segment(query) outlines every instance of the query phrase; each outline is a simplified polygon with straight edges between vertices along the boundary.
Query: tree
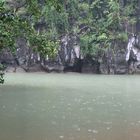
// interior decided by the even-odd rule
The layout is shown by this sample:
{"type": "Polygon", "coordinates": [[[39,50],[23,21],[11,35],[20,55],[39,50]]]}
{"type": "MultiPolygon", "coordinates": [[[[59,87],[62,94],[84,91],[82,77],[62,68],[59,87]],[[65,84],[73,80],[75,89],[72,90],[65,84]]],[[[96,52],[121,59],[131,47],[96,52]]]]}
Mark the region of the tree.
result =
{"type": "MultiPolygon", "coordinates": [[[[105,60],[105,59],[109,60],[108,55],[108,53],[112,52],[112,54],[115,53],[115,49],[118,48],[123,49],[123,47],[121,48],[118,46],[122,46],[128,41],[128,37],[130,33],[132,33],[136,32],[135,26],[138,18],[136,20],[136,14],[138,2],[137,0],[119,0],[121,1],[115,0],[116,1],[110,0],[101,1],[99,0],[94,0],[96,1],[91,0],[90,2],[82,1],[79,5],[80,8],[83,16],[80,17],[79,24],[83,25],[83,29],[87,29],[81,34],[80,33],[81,44],[83,51],[84,55],[90,55],[94,61],[95,60],[100,61],[100,62],[105,60]]],[[[113,57],[115,56],[110,56],[113,57]]]]}
{"type": "Polygon", "coordinates": [[[91,59],[97,62],[100,62],[105,60],[108,61],[108,55],[110,51],[114,52],[116,48],[122,44],[127,42],[129,33],[131,32],[135,32],[139,30],[139,11],[140,0],[103,0],[105,1],[97,0],[79,0],[81,1],[73,0],[9,0],[4,0],[0,2],[0,49],[6,48],[10,50],[13,54],[16,52],[16,40],[20,37],[25,38],[27,43],[30,48],[37,52],[43,57],[45,58],[46,56],[50,58],[56,56],[59,43],[59,39],[64,35],[73,35],[79,38],[83,55],[85,56],[90,56],[91,59]]]}
{"type": "MultiPolygon", "coordinates": [[[[11,51],[14,55],[16,51],[16,39],[20,37],[25,38],[28,43],[28,46],[33,48],[35,50],[33,51],[38,51],[42,56],[46,56],[53,57],[56,53],[57,51],[58,41],[57,39],[52,37],[49,33],[47,34],[46,35],[46,31],[42,33],[40,32],[35,28],[37,23],[41,20],[41,17],[43,12],[38,0],[25,0],[21,1],[17,0],[10,1],[2,0],[4,1],[0,1],[0,50],[7,48],[10,52],[11,51]]],[[[44,1],[47,6],[49,7],[50,5],[55,7],[59,12],[60,8],[60,4],[55,0],[53,1],[44,1]]],[[[0,78],[0,83],[3,83],[3,73],[1,73],[0,78]]],[[[1,71],[2,69],[2,65],[0,69],[1,71]]]]}

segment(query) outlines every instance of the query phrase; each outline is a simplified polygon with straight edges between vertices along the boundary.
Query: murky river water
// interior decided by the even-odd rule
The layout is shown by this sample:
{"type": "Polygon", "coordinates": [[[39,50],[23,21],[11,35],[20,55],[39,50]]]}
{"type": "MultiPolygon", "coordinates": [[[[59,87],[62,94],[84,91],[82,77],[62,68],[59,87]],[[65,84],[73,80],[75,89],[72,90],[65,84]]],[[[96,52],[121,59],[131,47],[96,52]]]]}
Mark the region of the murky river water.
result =
{"type": "Polygon", "coordinates": [[[0,86],[0,140],[140,140],[140,76],[105,76],[101,75],[59,74],[6,74],[6,81],[5,85],[0,86]]]}

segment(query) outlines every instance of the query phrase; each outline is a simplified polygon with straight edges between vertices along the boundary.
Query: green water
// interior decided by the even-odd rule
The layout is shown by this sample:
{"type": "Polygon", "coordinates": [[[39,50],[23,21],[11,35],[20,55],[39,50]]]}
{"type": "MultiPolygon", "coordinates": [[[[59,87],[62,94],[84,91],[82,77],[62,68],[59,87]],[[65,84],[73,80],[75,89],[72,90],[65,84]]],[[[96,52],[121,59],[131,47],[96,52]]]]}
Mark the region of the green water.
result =
{"type": "Polygon", "coordinates": [[[7,74],[5,85],[0,86],[0,140],[140,140],[140,76],[114,76],[92,75],[68,74],[7,74]]]}

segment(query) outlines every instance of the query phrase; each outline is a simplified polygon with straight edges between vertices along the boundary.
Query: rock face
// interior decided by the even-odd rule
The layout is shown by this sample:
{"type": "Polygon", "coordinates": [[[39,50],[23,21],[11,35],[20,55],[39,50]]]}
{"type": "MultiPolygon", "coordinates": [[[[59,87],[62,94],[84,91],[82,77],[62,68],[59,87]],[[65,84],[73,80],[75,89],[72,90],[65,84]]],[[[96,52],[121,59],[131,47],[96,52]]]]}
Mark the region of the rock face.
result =
{"type": "Polygon", "coordinates": [[[128,64],[128,72],[131,73],[140,73],[140,43],[138,37],[136,35],[132,35],[132,36],[129,40],[127,47],[126,60],[128,64]]]}
{"type": "Polygon", "coordinates": [[[66,35],[61,38],[61,44],[59,48],[58,56],[59,60],[59,63],[64,66],[64,72],[81,72],[82,70],[82,66],[83,60],[81,52],[80,47],[78,44],[78,37],[74,35],[70,34],[71,35],[66,35]]]}
{"type": "Polygon", "coordinates": [[[42,58],[39,53],[35,52],[27,45],[26,40],[25,40],[21,38],[17,40],[18,47],[16,53],[17,54],[13,54],[8,50],[6,49],[1,52],[0,53],[0,62],[5,65],[6,69],[5,68],[5,72],[35,72],[42,71],[50,73],[51,72],[58,72],[56,73],[65,72],[72,72],[87,73],[108,74],[125,74],[129,72],[130,73],[140,73],[140,49],[136,46],[140,46],[138,44],[138,40],[133,36],[132,36],[129,41],[127,46],[125,43],[124,47],[119,47],[107,50],[105,54],[100,58],[93,58],[89,56],[86,56],[86,57],[82,55],[80,47],[78,43],[79,41],[78,37],[72,34],[67,34],[63,36],[60,38],[61,42],[56,58],[52,60],[46,57],[47,58],[42,58]]]}
{"type": "Polygon", "coordinates": [[[82,66],[82,58],[80,50],[80,46],[77,44],[78,40],[78,37],[75,36],[70,34],[71,35],[65,35],[61,37],[61,45],[60,45],[58,53],[55,59],[53,60],[50,59],[46,57],[46,58],[41,57],[39,53],[33,51],[33,48],[32,50],[30,46],[29,48],[25,39],[21,38],[17,40],[17,46],[16,54],[12,54],[9,50],[6,50],[6,49],[1,52],[0,53],[0,63],[4,64],[6,68],[6,71],[13,71],[15,72],[17,70],[16,67],[20,67],[22,69],[27,72],[35,72],[39,71],[52,72],[70,72],[68,71],[75,72],[81,72],[82,66]]]}
{"type": "Polygon", "coordinates": [[[100,74],[101,72],[101,68],[100,70],[101,66],[100,68],[100,62],[98,60],[91,58],[93,57],[88,56],[84,58],[83,62],[82,73],[93,73],[100,74]]]}
{"type": "Polygon", "coordinates": [[[5,69],[4,73],[5,72],[12,73],[14,72],[23,73],[27,72],[22,68],[20,67],[15,67],[17,68],[9,66],[5,69]]]}

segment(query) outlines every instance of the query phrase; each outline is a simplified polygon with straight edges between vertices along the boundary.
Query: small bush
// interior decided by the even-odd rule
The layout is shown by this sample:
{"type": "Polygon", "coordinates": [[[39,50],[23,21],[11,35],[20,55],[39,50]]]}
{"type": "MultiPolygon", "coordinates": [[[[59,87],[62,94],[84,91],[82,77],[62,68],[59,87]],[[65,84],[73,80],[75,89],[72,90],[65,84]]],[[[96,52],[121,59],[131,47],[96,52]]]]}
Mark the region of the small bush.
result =
{"type": "Polygon", "coordinates": [[[4,71],[4,67],[1,63],[0,66],[0,84],[3,84],[4,82],[4,74],[3,69],[4,71]]]}

